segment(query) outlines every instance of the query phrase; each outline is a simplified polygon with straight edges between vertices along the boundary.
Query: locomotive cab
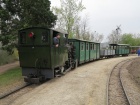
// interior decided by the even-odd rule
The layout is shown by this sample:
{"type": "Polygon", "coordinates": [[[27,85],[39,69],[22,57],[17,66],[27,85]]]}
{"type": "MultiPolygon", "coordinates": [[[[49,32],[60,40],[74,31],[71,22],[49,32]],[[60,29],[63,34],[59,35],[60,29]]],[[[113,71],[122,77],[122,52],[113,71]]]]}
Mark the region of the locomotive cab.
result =
{"type": "Polygon", "coordinates": [[[43,80],[45,80],[49,78],[54,78],[56,74],[56,71],[59,72],[64,68],[66,64],[65,64],[68,59],[67,47],[65,46],[67,42],[67,34],[56,31],[51,29],[40,27],[30,27],[32,28],[27,28],[19,31],[18,38],[18,46],[20,66],[22,69],[22,74],[25,78],[25,79],[26,82],[30,82],[37,83],[43,80]],[[55,34],[60,33],[59,45],[60,46],[56,48],[53,44],[53,38],[57,35],[55,34]]]}

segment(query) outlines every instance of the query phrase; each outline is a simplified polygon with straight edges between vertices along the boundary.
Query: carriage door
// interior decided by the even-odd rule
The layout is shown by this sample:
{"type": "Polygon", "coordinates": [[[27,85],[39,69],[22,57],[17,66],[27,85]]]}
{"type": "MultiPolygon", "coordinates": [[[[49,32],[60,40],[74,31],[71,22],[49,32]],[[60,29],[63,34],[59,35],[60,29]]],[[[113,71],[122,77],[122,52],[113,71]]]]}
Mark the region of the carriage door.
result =
{"type": "Polygon", "coordinates": [[[86,42],[86,61],[89,61],[89,44],[90,43],[86,42]]]}

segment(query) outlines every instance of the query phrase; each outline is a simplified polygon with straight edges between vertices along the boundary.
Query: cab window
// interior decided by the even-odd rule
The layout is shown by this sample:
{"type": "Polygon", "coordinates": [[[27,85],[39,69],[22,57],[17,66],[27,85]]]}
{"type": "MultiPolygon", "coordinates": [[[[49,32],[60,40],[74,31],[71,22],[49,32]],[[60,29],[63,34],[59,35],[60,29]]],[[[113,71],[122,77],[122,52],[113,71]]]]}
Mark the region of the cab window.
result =
{"type": "Polygon", "coordinates": [[[26,42],[26,32],[21,32],[20,35],[20,44],[25,44],[26,42]]]}
{"type": "Polygon", "coordinates": [[[41,39],[43,43],[49,42],[48,41],[48,32],[46,31],[47,32],[42,32],[42,35],[41,39]]]}
{"type": "Polygon", "coordinates": [[[61,42],[62,36],[60,35],[62,34],[56,31],[53,30],[53,46],[54,44],[54,39],[57,35],[59,33],[60,37],[58,40],[59,40],[59,46],[62,45],[63,42],[61,42]]]}

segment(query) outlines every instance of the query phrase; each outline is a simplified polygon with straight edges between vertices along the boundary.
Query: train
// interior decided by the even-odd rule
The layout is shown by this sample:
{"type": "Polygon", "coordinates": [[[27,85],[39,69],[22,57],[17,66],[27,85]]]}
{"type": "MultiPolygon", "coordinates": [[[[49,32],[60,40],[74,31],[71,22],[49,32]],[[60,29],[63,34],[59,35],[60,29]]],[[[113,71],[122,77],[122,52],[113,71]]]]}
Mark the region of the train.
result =
{"type": "Polygon", "coordinates": [[[108,58],[118,56],[128,56],[130,52],[129,49],[129,45],[125,44],[109,44],[109,47],[106,49],[101,47],[101,43],[94,42],[77,39],[69,39],[67,33],[60,32],[53,29],[46,28],[42,27],[29,27],[31,28],[26,28],[18,31],[18,49],[20,66],[22,71],[22,76],[24,76],[24,81],[30,83],[40,83],[48,79],[51,79],[65,74],[69,71],[78,67],[78,66],[88,62],[95,61],[104,58],[108,58]],[[53,39],[58,33],[60,34],[59,45],[57,48],[53,43],[53,39]]]}

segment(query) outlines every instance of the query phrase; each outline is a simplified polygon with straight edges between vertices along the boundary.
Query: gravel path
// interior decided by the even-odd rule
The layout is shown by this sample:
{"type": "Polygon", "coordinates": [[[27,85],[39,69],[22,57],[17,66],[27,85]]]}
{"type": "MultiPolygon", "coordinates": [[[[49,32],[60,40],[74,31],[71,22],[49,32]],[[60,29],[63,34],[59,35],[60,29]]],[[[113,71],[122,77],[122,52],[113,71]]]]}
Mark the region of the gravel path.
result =
{"type": "Polygon", "coordinates": [[[0,67],[0,74],[4,73],[6,71],[15,67],[19,66],[19,61],[16,61],[16,62],[8,64],[1,66],[0,67]]]}
{"type": "Polygon", "coordinates": [[[130,57],[125,57],[115,58],[103,60],[98,61],[87,64],[79,67],[75,70],[68,73],[64,76],[60,78],[56,78],[49,81],[39,86],[33,90],[13,101],[12,105],[105,105],[106,103],[106,89],[107,85],[108,77],[113,67],[120,62],[127,59],[134,58],[137,56],[128,56],[130,57]]]}

